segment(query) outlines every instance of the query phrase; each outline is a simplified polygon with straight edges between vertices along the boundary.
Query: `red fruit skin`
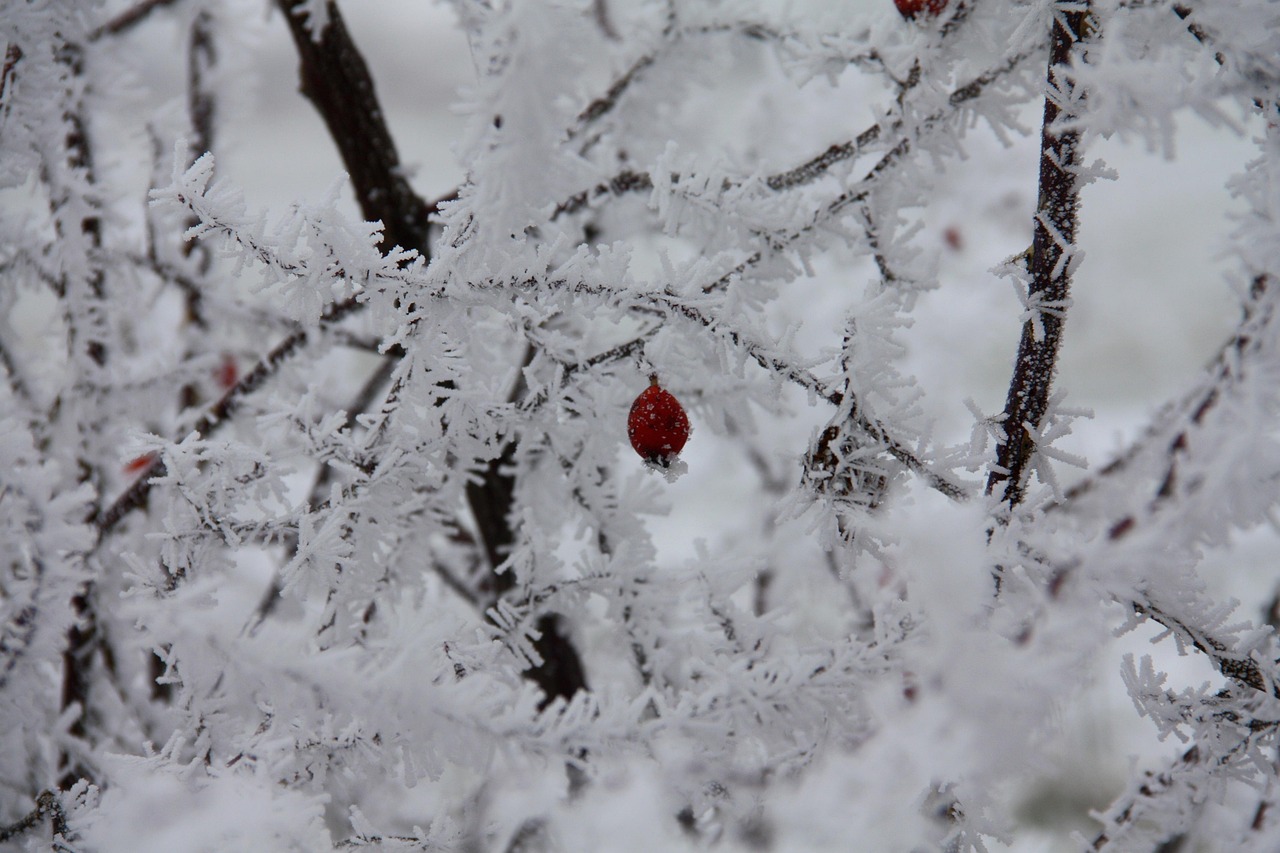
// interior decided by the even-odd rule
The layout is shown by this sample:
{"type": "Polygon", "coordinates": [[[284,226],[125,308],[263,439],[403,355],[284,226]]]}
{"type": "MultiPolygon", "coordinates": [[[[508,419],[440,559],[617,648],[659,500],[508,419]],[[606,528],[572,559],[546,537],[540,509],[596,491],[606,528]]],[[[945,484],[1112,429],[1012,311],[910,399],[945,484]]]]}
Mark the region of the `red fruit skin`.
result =
{"type": "Polygon", "coordinates": [[[239,372],[236,360],[231,354],[224,354],[220,364],[214,373],[215,380],[220,390],[225,391],[236,385],[239,380],[239,372]]]}
{"type": "Polygon", "coordinates": [[[943,240],[946,246],[953,251],[961,251],[964,246],[964,240],[961,230],[956,226],[950,226],[943,230],[943,240]]]}
{"type": "Polygon", "coordinates": [[[910,20],[923,13],[928,17],[937,17],[948,5],[949,0],[894,0],[895,5],[903,17],[910,20]]]}
{"type": "Polygon", "coordinates": [[[128,460],[122,467],[123,473],[127,475],[134,475],[149,469],[156,459],[155,453],[146,453],[128,460]]]}
{"type": "Polygon", "coordinates": [[[674,396],[658,386],[656,378],[651,378],[651,385],[636,398],[631,407],[628,419],[628,436],[632,446],[639,455],[646,460],[668,467],[684,446],[689,436],[690,428],[688,418],[682,406],[674,396]]]}

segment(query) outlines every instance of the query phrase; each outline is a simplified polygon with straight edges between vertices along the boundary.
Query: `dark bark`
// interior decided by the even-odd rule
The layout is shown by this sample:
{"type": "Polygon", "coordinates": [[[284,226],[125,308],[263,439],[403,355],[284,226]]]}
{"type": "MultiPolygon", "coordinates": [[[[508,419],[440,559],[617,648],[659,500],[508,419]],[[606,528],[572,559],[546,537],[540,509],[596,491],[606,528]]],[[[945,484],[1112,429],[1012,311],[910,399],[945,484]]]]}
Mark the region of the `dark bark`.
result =
{"type": "MultiPolygon", "coordinates": [[[[60,707],[64,712],[73,707],[78,707],[79,711],[68,726],[68,735],[83,740],[88,734],[86,723],[90,704],[90,675],[99,640],[90,587],[76,596],[72,601],[77,620],[67,634],[67,646],[62,655],[63,671],[60,707]]],[[[59,788],[67,790],[82,778],[93,779],[90,769],[81,762],[64,753],[59,762],[59,788]]]]}
{"type": "Polygon", "coordinates": [[[126,32],[149,17],[155,10],[175,4],[176,0],[142,0],[118,14],[103,25],[92,31],[89,35],[90,41],[94,41],[108,35],[116,35],[126,32]]]}
{"type": "MultiPolygon", "coordinates": [[[[1030,318],[1024,323],[1004,412],[1005,441],[998,448],[996,465],[989,475],[985,491],[993,495],[1003,483],[1003,500],[1011,509],[1022,503],[1036,447],[1035,438],[1048,407],[1056,367],[1071,280],[1071,262],[1063,254],[1072,250],[1076,237],[1079,200],[1079,181],[1075,170],[1079,164],[1079,132],[1072,130],[1058,131],[1055,127],[1063,112],[1054,97],[1046,96],[1043,115],[1038,199],[1029,269],[1031,276],[1028,292],[1032,303],[1051,307],[1039,313],[1039,324],[1030,318]]],[[[1087,9],[1056,13],[1046,76],[1050,86],[1070,87],[1064,76],[1070,65],[1074,46],[1084,37],[1089,13],[1087,9]]]]}
{"type": "Polygon", "coordinates": [[[508,515],[514,500],[515,480],[509,472],[514,459],[515,445],[508,442],[500,456],[490,461],[482,471],[480,480],[467,483],[467,497],[491,572],[478,585],[483,601],[494,601],[513,586],[514,578],[511,572],[495,573],[491,571],[502,563],[514,541],[514,533],[508,515]]]}
{"type": "Polygon", "coordinates": [[[296,11],[302,4],[296,0],[278,0],[300,56],[301,92],[318,110],[339,150],[351,180],[362,214],[369,221],[382,221],[384,228],[384,250],[396,245],[428,254],[427,228],[430,206],[414,191],[402,173],[398,153],[383,116],[367,64],[351,38],[336,5],[329,3],[329,22],[317,41],[296,11]]]}

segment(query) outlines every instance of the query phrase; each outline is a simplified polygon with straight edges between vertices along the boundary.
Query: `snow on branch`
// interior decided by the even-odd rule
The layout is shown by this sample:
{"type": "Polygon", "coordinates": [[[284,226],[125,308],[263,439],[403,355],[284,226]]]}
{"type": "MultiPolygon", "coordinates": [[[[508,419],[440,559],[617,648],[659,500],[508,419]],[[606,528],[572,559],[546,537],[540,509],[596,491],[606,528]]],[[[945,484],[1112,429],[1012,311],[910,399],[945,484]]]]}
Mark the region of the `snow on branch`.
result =
{"type": "MultiPolygon", "coordinates": [[[[586,2],[455,3],[399,66],[364,59],[393,47],[374,16],[350,32],[333,1],[280,0],[300,84],[348,175],[269,215],[247,206],[236,170],[262,152],[221,104],[248,104],[270,42],[220,5],[158,2],[7,4],[0,27],[0,720],[0,841],[74,849],[136,849],[141,826],[165,849],[578,850],[983,850],[1057,832],[1026,821],[1039,801],[1066,811],[1095,850],[1278,849],[1279,640],[1255,615],[1276,595],[1264,570],[1280,496],[1280,372],[1276,12],[1267,3],[883,0],[858,6],[586,2]],[[1057,386],[1066,318],[1095,309],[1089,289],[1071,289],[1098,241],[1119,241],[1080,189],[1103,177],[1156,230],[1166,216],[1083,150],[1098,136],[1138,137],[1164,156],[1181,155],[1183,116],[1257,134],[1255,159],[1229,184],[1237,208],[1225,261],[1243,314],[1214,361],[1109,464],[1073,478],[1145,400],[1087,399],[1098,421],[1057,386]],[[680,479],[658,477],[628,439],[629,414],[653,381],[679,401],[680,479]],[[405,167],[449,124],[399,125],[405,95],[426,115],[455,90],[466,126],[451,148],[462,179],[405,167]],[[995,415],[986,381],[1004,335],[1021,335],[995,415]],[[1090,750],[1075,719],[1086,708],[1112,741],[1090,750]],[[448,80],[446,30],[472,58],[448,80]],[[1096,701],[1116,667],[1130,702],[1096,701]],[[1116,636],[1155,642],[1145,653],[1115,647],[1116,636]]],[[[1124,284],[1179,311],[1178,282],[1148,280],[1138,255],[1124,284]]],[[[405,38],[412,13],[388,12],[405,38]]],[[[305,167],[311,140],[287,152],[305,167]]]]}
{"type": "Polygon", "coordinates": [[[1060,91],[1078,43],[1087,38],[1089,3],[1077,4],[1055,4],[1047,76],[1050,84],[1044,99],[1039,178],[1039,200],[1028,267],[1030,278],[1024,302],[1027,310],[1005,406],[1005,441],[999,445],[996,461],[987,479],[986,492],[998,495],[1012,510],[1023,501],[1031,462],[1037,449],[1034,433],[1039,432],[1049,399],[1059,351],[1064,315],[1071,302],[1069,296],[1078,221],[1080,180],[1074,168],[1080,158],[1081,135],[1075,130],[1060,130],[1060,119],[1074,116],[1084,103],[1083,90],[1060,91]]]}

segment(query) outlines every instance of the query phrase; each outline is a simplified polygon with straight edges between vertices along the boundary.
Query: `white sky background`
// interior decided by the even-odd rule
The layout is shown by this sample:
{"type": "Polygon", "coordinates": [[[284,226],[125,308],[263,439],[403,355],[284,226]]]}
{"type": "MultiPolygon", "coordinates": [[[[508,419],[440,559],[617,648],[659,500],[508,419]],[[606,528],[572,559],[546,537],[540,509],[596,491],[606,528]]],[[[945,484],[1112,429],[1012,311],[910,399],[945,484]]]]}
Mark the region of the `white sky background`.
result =
{"type": "MultiPolygon", "coordinates": [[[[1121,174],[1118,182],[1091,186],[1083,194],[1081,246],[1086,254],[1076,279],[1057,388],[1068,390],[1068,404],[1095,409],[1096,419],[1079,423],[1064,448],[1087,456],[1094,467],[1105,462],[1158,406],[1183,390],[1231,333],[1236,304],[1221,275],[1231,201],[1223,183],[1253,154],[1247,139],[1189,116],[1180,125],[1174,163],[1142,146],[1103,142],[1090,146],[1085,160],[1100,157],[1121,174]]],[[[911,347],[908,368],[918,376],[937,419],[937,439],[952,443],[966,438],[971,422],[962,402],[971,396],[986,414],[1001,410],[1018,333],[1019,302],[1008,282],[992,275],[990,268],[1029,245],[1038,135],[1005,149],[980,128],[968,138],[969,161],[954,164],[944,177],[918,243],[937,254],[942,288],[920,300],[916,326],[905,335],[911,347]],[[961,249],[948,249],[941,234],[949,226],[960,230],[961,249]]],[[[342,4],[347,23],[370,66],[403,162],[415,172],[414,186],[428,199],[449,191],[463,177],[450,148],[466,120],[451,110],[460,87],[472,79],[471,58],[446,6],[421,0],[362,0],[342,4]]],[[[342,170],[336,151],[314,109],[297,92],[297,57],[278,13],[266,18],[259,3],[244,3],[261,23],[258,43],[237,57],[246,87],[243,101],[225,105],[230,120],[219,137],[219,174],[243,188],[250,208],[281,209],[295,199],[318,199],[342,170]]],[[[733,500],[735,478],[754,476],[718,450],[711,430],[696,430],[685,456],[691,472],[671,487],[673,513],[654,523],[665,560],[693,555],[698,537],[717,542],[742,521],[733,500]]],[[[1107,775],[1101,756],[1111,754],[1111,768],[1121,773],[1135,733],[1147,731],[1118,685],[1118,655],[1099,664],[1105,687],[1062,713],[1078,763],[1090,766],[1085,785],[1107,775]]],[[[1251,570],[1238,563],[1215,581],[1254,601],[1273,581],[1259,570],[1277,551],[1271,535],[1250,540],[1251,570]]],[[[831,322],[813,308],[821,298],[797,304],[795,318],[831,322]]],[[[861,0],[865,14],[896,15],[889,0],[861,0]]],[[[807,425],[779,449],[800,454],[808,442],[807,425]]],[[[1198,661],[1187,661],[1187,679],[1195,684],[1208,676],[1198,661]]],[[[796,163],[834,140],[819,137],[810,150],[796,150],[796,163]]],[[[865,127],[866,115],[851,117],[844,139],[865,127]]],[[[1144,654],[1150,647],[1130,637],[1125,644],[1144,654]]],[[[1143,746],[1167,752],[1168,744],[1143,746]]],[[[1038,112],[1028,119],[1038,131],[1038,112]]],[[[1070,796],[1069,786],[1052,796],[1070,796]]]]}

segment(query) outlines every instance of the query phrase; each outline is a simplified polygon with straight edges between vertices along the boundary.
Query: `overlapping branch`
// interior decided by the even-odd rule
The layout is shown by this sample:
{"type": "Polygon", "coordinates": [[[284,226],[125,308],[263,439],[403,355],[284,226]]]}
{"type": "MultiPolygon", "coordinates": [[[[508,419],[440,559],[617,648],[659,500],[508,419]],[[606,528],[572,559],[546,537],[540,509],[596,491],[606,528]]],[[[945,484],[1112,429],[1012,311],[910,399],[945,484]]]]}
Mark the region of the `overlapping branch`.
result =
{"type": "MultiPolygon", "coordinates": [[[[316,37],[299,15],[301,0],[278,0],[300,55],[303,93],[311,100],[324,119],[349,171],[364,218],[382,221],[386,242],[415,250],[429,260],[428,217],[433,208],[418,196],[405,178],[365,62],[346,29],[336,5],[328,3],[326,28],[316,37]]],[[[480,470],[480,480],[467,486],[468,503],[479,530],[491,570],[496,570],[515,539],[512,513],[516,480],[508,469],[515,447],[509,439],[500,452],[480,470]]],[[[568,699],[587,684],[577,651],[561,631],[553,614],[546,614],[539,622],[541,637],[536,644],[544,661],[525,673],[543,688],[547,702],[557,697],[568,699]]],[[[491,578],[491,595],[501,596],[510,582],[509,576],[494,574],[491,578]]]]}
{"type": "MultiPolygon", "coordinates": [[[[898,119],[886,129],[879,123],[871,125],[851,140],[833,144],[819,154],[796,166],[764,177],[761,182],[770,189],[779,192],[798,188],[815,182],[830,172],[838,164],[852,160],[864,153],[877,141],[900,131],[904,123],[898,119]]],[[[624,169],[611,177],[556,204],[550,217],[553,221],[564,215],[575,213],[604,198],[653,190],[655,178],[647,173],[624,169]]],[[[987,87],[1006,75],[1028,58],[1028,54],[1018,53],[1009,57],[1001,64],[953,91],[947,100],[952,110],[980,96],[987,87]]],[[[911,148],[911,141],[904,137],[869,171],[867,178],[880,174],[911,148]]],[[[946,119],[951,113],[939,110],[920,121],[920,127],[929,128],[946,119]]],[[[831,213],[835,213],[864,197],[859,194],[835,199],[831,213]]],[[[727,180],[721,188],[724,192],[745,186],[743,180],[727,180]]],[[[671,182],[679,182],[681,175],[670,175],[671,182]]]]}

